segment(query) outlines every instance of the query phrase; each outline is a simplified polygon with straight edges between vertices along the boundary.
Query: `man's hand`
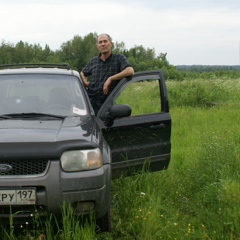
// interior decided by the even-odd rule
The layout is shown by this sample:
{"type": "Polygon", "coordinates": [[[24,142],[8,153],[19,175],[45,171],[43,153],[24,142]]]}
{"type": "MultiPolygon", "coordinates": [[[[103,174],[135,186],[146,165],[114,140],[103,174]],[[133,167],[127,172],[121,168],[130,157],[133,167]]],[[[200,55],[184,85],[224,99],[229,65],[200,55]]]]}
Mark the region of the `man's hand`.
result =
{"type": "Polygon", "coordinates": [[[107,95],[109,91],[109,88],[111,84],[111,81],[109,77],[104,84],[103,89],[103,90],[104,95],[107,95]]]}
{"type": "Polygon", "coordinates": [[[86,76],[82,73],[84,72],[81,72],[80,75],[83,83],[86,88],[88,88],[90,83],[87,81],[87,77],[84,77],[86,76]]]}
{"type": "Polygon", "coordinates": [[[88,88],[90,83],[91,82],[84,82],[85,87],[88,88]]]}
{"type": "Polygon", "coordinates": [[[105,83],[104,82],[103,91],[104,95],[107,95],[109,91],[109,88],[111,84],[111,82],[116,80],[120,80],[125,77],[129,77],[133,75],[134,73],[134,69],[130,66],[126,68],[122,71],[121,72],[114,75],[113,75],[107,79],[105,83]]]}

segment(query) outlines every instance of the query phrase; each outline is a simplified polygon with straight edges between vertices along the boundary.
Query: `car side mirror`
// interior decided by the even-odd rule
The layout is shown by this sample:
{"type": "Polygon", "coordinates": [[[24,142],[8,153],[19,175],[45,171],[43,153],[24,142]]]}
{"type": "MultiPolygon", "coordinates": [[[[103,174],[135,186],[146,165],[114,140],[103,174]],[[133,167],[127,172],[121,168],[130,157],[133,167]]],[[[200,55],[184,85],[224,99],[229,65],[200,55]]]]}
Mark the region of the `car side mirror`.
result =
{"type": "Polygon", "coordinates": [[[113,123],[114,119],[119,118],[125,117],[129,117],[131,114],[132,110],[130,106],[129,105],[125,105],[121,104],[123,105],[116,105],[112,106],[106,114],[104,120],[105,125],[109,127],[113,125],[113,123]]]}

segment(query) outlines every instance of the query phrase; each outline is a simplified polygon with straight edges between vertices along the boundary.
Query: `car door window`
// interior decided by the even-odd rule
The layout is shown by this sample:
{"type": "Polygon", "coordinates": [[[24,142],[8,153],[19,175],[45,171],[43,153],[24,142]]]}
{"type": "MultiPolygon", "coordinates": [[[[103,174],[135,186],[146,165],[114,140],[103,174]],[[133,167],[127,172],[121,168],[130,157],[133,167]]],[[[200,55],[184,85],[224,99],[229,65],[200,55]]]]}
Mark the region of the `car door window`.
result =
{"type": "Polygon", "coordinates": [[[132,112],[131,116],[135,116],[142,115],[158,113],[161,111],[161,100],[160,95],[159,84],[158,80],[152,79],[150,80],[142,81],[138,82],[134,82],[127,85],[127,86],[120,94],[115,100],[115,104],[127,104],[131,106],[132,112]]]}

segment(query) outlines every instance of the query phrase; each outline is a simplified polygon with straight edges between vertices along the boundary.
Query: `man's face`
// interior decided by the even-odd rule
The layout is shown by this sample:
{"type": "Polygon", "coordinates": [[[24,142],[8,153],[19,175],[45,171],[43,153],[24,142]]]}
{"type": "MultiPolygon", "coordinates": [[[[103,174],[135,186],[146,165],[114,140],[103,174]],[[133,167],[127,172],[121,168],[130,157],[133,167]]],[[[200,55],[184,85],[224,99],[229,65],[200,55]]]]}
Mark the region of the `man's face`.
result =
{"type": "Polygon", "coordinates": [[[100,35],[98,38],[97,46],[99,50],[102,54],[106,54],[111,52],[112,44],[109,39],[107,35],[100,35]]]}

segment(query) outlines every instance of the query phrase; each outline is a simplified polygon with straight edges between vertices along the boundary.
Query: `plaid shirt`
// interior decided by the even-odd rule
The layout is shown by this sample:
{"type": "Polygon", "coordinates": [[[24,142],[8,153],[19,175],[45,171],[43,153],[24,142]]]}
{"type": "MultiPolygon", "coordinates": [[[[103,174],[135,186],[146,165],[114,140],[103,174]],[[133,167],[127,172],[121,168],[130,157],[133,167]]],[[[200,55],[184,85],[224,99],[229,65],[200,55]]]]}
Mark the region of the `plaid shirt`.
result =
{"type": "MultiPolygon", "coordinates": [[[[106,61],[101,60],[100,55],[93,58],[92,58],[82,71],[86,77],[91,76],[90,81],[90,83],[88,89],[88,94],[90,98],[98,99],[102,102],[104,102],[108,95],[104,95],[103,90],[103,86],[105,82],[109,77],[118,73],[124,70],[126,67],[131,66],[125,56],[120,54],[111,54],[106,60],[106,61]]],[[[120,80],[118,81],[112,81],[111,86],[110,84],[109,94],[118,83],[120,80]]]]}

